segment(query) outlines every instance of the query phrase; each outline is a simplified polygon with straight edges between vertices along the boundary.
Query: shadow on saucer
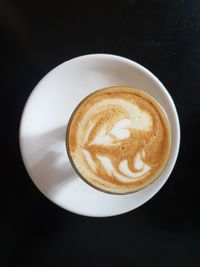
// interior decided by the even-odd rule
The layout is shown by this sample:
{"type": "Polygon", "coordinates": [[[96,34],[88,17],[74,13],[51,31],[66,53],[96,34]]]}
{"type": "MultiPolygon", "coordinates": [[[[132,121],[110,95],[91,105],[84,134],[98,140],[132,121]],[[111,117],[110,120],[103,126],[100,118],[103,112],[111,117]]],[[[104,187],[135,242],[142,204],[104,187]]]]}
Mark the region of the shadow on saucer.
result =
{"type": "Polygon", "coordinates": [[[66,150],[65,145],[65,135],[66,127],[61,127],[59,128],[41,135],[30,137],[24,137],[22,140],[23,144],[25,144],[29,151],[26,154],[26,162],[28,162],[28,169],[31,176],[34,182],[41,191],[47,195],[52,195],[56,191],[62,186],[72,182],[78,178],[75,172],[71,166],[68,159],[66,150]]]}

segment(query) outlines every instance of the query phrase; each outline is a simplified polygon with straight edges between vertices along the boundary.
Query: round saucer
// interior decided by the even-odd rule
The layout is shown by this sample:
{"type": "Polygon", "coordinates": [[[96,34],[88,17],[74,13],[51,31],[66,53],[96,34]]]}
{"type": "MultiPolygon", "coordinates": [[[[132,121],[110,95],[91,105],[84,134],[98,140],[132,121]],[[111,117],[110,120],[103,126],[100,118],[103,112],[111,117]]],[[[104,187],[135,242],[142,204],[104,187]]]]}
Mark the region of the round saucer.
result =
{"type": "Polygon", "coordinates": [[[178,154],[180,139],[180,131],[178,118],[175,106],[172,99],[167,91],[158,79],[150,72],[140,65],[130,60],[118,56],[103,54],[93,54],[75,58],[60,65],[51,71],[40,81],[31,94],[25,106],[21,120],[20,129],[20,147],[23,160],[26,168],[33,182],[44,195],[60,207],[75,213],[88,216],[100,217],[117,215],[127,212],[136,208],[148,201],[164,184],[168,178],[174,166],[178,154]],[[155,182],[138,192],[126,195],[113,195],[101,192],[91,187],[81,179],[77,175],[71,166],[68,159],[65,146],[65,136],[67,124],[70,116],[74,109],[80,101],[95,90],[107,87],[120,85],[134,87],[144,90],[155,98],[164,108],[169,118],[172,128],[172,132],[173,144],[171,154],[167,166],[160,176],[155,182]]]}

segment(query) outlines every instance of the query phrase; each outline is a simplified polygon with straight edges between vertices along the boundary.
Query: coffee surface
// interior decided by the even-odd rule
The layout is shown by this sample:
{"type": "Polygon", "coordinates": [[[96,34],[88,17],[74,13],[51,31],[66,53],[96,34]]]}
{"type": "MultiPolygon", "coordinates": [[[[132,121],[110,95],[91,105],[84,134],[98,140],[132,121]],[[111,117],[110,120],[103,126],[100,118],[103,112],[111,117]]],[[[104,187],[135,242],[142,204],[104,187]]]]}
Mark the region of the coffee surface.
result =
{"type": "Polygon", "coordinates": [[[111,193],[123,194],[136,191],[144,187],[152,182],[157,178],[164,168],[169,157],[171,142],[171,133],[168,119],[162,107],[149,95],[143,91],[137,89],[126,87],[110,87],[96,92],[90,95],[81,102],[73,113],[69,123],[66,138],[68,154],[71,162],[80,176],[91,185],[101,190],[111,193]]]}

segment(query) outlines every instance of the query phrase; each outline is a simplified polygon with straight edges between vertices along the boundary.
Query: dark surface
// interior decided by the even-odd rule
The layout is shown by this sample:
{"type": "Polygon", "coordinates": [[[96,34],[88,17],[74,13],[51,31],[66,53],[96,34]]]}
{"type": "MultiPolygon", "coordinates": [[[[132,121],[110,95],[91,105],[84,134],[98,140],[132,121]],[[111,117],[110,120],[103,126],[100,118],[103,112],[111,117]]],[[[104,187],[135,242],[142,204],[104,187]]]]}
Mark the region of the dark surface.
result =
{"type": "Polygon", "coordinates": [[[182,266],[200,266],[200,211],[199,168],[200,104],[200,0],[185,1],[133,0],[109,1],[84,1],[80,4],[76,1],[16,1],[0,1],[1,88],[1,106],[2,110],[1,137],[2,158],[1,189],[2,204],[0,226],[0,266],[155,266],[182,266]],[[72,214],[54,205],[39,192],[30,180],[21,160],[18,144],[18,131],[20,118],[25,103],[33,88],[44,75],[54,67],[64,61],[88,53],[112,53],[133,59],[150,69],[165,85],[174,99],[179,114],[182,133],[181,147],[178,160],[170,179],[154,198],[141,207],[127,214],[111,218],[94,219],[72,214]]]}

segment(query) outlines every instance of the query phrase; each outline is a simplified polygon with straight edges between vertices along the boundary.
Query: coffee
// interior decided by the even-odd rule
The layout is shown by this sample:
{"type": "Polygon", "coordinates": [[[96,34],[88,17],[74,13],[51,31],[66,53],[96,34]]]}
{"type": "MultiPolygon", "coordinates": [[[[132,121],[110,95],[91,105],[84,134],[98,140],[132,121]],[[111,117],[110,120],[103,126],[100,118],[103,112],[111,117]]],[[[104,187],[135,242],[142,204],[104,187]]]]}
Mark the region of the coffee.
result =
{"type": "Polygon", "coordinates": [[[168,119],[162,107],[149,95],[143,91],[134,88],[124,87],[111,87],[94,92],[83,100],[74,111],[69,122],[66,137],[66,141],[69,158],[73,166],[81,178],[97,189],[110,193],[119,194],[124,194],[138,191],[154,181],[162,172],[168,160],[171,146],[171,131],[168,119]]]}

